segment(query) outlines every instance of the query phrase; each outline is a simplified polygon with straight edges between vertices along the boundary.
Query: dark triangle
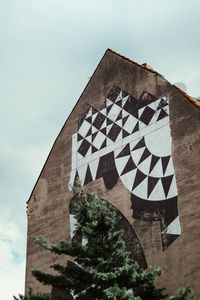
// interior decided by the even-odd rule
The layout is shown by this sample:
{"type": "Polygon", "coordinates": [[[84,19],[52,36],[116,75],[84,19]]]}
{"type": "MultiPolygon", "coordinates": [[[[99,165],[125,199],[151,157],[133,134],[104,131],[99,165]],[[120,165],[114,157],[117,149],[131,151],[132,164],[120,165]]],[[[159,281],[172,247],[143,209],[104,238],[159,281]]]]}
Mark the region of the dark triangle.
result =
{"type": "Polygon", "coordinates": [[[106,145],[106,137],[100,148],[101,149],[105,147],[106,147],[107,143],[106,145]]]}
{"type": "Polygon", "coordinates": [[[85,178],[84,185],[92,181],[93,181],[90,169],[89,165],[88,164],[86,173],[85,178]]]}
{"type": "Polygon", "coordinates": [[[149,198],[149,197],[156,185],[159,179],[160,178],[152,177],[148,177],[148,189],[147,198],[149,198]]]}
{"type": "Polygon", "coordinates": [[[122,121],[122,125],[123,127],[126,122],[129,116],[127,116],[123,118],[122,121]]]}
{"type": "Polygon", "coordinates": [[[161,178],[164,191],[166,197],[166,199],[171,185],[172,180],[174,175],[169,175],[171,176],[163,177],[161,178]]]}
{"type": "Polygon", "coordinates": [[[75,185],[76,180],[80,179],[79,178],[79,175],[77,169],[76,171],[76,175],[75,173],[74,181],[73,185],[75,185]]]}
{"type": "Polygon", "coordinates": [[[107,126],[113,124],[113,121],[108,118],[107,119],[107,126]]]}
{"type": "Polygon", "coordinates": [[[94,114],[98,112],[96,109],[92,107],[92,114],[94,114]]]}
{"type": "Polygon", "coordinates": [[[122,119],[122,112],[121,110],[116,120],[117,121],[122,119]]]}
{"type": "Polygon", "coordinates": [[[77,137],[77,141],[79,141],[83,139],[83,137],[78,133],[77,137]]]}
{"type": "Polygon", "coordinates": [[[108,114],[111,109],[113,105],[109,105],[106,109],[106,110],[107,116],[108,114]]]}
{"type": "Polygon", "coordinates": [[[146,147],[142,155],[138,164],[138,165],[143,162],[146,158],[150,156],[151,154],[147,148],[146,147]]]}
{"type": "Polygon", "coordinates": [[[91,116],[87,118],[86,117],[86,121],[91,124],[92,122],[92,116],[91,116]]]}
{"type": "Polygon", "coordinates": [[[162,109],[160,108],[164,108],[163,107],[168,105],[168,102],[166,100],[162,99],[161,99],[157,108],[157,110],[162,109]]]}
{"type": "Polygon", "coordinates": [[[100,130],[104,135],[106,135],[106,127],[100,130]]]}
{"type": "Polygon", "coordinates": [[[161,159],[162,163],[163,175],[165,175],[166,170],[171,156],[165,156],[167,157],[162,157],[161,159]]]}
{"type": "Polygon", "coordinates": [[[122,100],[120,100],[116,102],[117,103],[114,103],[120,107],[122,107],[122,100]]]}
{"type": "Polygon", "coordinates": [[[91,126],[86,135],[86,137],[91,135],[92,133],[92,128],[91,126]]]}
{"type": "Polygon", "coordinates": [[[92,134],[92,142],[93,142],[98,132],[98,131],[92,134]]]}
{"type": "Polygon", "coordinates": [[[97,150],[98,152],[98,149],[92,145],[92,153],[96,152],[97,150]]]}
{"type": "Polygon", "coordinates": [[[132,151],[140,148],[145,147],[145,145],[144,136],[135,146],[132,150],[132,151]]]}
{"type": "Polygon", "coordinates": [[[128,143],[118,155],[116,158],[122,157],[125,156],[130,155],[130,146],[128,143]]]}
{"type": "Polygon", "coordinates": [[[125,138],[125,137],[130,135],[126,130],[122,129],[122,137],[125,138]]]}
{"type": "Polygon", "coordinates": [[[132,132],[133,133],[139,131],[139,121],[138,121],[135,126],[132,132]]]}
{"type": "Polygon", "coordinates": [[[126,165],[121,174],[122,175],[123,175],[131,171],[136,168],[136,166],[133,161],[132,158],[133,157],[130,157],[126,165]]]}
{"type": "Polygon", "coordinates": [[[147,176],[144,174],[138,169],[136,173],[135,179],[133,184],[132,191],[144,180],[147,176]]]}
{"type": "Polygon", "coordinates": [[[127,92],[123,91],[122,92],[122,98],[123,98],[129,95],[127,92]]]}
{"type": "Polygon", "coordinates": [[[151,164],[150,163],[149,175],[151,173],[154,167],[157,163],[160,158],[156,156],[152,155],[151,164]]]}
{"type": "Polygon", "coordinates": [[[161,119],[166,117],[167,116],[169,115],[165,112],[164,108],[163,110],[162,108],[158,117],[157,121],[161,120],[161,119]]]}

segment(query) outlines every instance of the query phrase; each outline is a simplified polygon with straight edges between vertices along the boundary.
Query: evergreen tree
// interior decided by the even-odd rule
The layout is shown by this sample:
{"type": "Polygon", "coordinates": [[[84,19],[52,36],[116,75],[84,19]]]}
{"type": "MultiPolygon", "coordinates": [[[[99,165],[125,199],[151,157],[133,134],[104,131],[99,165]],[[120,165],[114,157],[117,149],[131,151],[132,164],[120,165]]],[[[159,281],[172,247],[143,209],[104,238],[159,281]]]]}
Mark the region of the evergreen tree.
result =
{"type": "MultiPolygon", "coordinates": [[[[60,290],[73,294],[75,299],[82,300],[110,299],[123,300],[156,300],[165,299],[169,296],[163,294],[163,290],[155,287],[154,282],[161,274],[163,269],[159,267],[150,267],[146,270],[141,269],[136,261],[133,261],[130,257],[130,253],[126,251],[123,236],[123,230],[114,231],[115,224],[120,220],[116,213],[116,209],[110,204],[98,197],[96,193],[88,195],[85,190],[81,185],[78,179],[72,189],[74,197],[74,212],[77,223],[75,229],[75,233],[82,237],[87,242],[83,245],[75,240],[71,244],[64,239],[57,244],[50,243],[42,236],[35,238],[35,242],[51,252],[60,255],[66,254],[74,258],[74,263],[63,266],[59,264],[55,264],[51,266],[58,274],[54,275],[44,273],[36,269],[32,270],[33,276],[45,285],[50,285],[60,290]]],[[[194,300],[190,287],[180,291],[178,296],[171,296],[170,300],[194,300]]],[[[41,298],[45,300],[51,298],[41,298]]]]}

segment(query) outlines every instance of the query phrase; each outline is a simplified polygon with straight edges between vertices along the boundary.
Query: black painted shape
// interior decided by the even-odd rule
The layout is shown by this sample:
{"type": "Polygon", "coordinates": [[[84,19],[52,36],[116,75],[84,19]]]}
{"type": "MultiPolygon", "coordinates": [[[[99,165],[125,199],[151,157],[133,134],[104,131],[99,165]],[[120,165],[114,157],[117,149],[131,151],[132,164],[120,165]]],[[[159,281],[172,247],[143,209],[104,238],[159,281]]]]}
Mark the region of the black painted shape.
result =
{"type": "Polygon", "coordinates": [[[54,286],[52,286],[51,295],[52,297],[53,295],[56,299],[69,300],[74,300],[74,299],[70,293],[69,291],[65,290],[64,291],[59,289],[54,286]]]}
{"type": "Polygon", "coordinates": [[[77,137],[77,141],[79,141],[83,139],[85,139],[78,133],[77,137]]]}
{"type": "Polygon", "coordinates": [[[76,180],[79,176],[77,169],[76,171],[73,184],[74,185],[76,180]]]}
{"type": "Polygon", "coordinates": [[[162,163],[163,175],[165,175],[166,170],[171,156],[165,156],[167,157],[162,157],[161,159],[162,163]]]}
{"type": "Polygon", "coordinates": [[[133,151],[134,150],[138,150],[136,149],[142,148],[146,146],[145,143],[144,136],[134,147],[132,150],[133,151]]]}
{"type": "Polygon", "coordinates": [[[137,99],[130,96],[129,99],[128,99],[123,107],[123,109],[127,111],[128,113],[132,115],[138,119],[138,111],[139,101],[137,99]]]}
{"type": "Polygon", "coordinates": [[[122,126],[124,126],[129,116],[127,116],[123,118],[122,121],[122,126]]]}
{"type": "Polygon", "coordinates": [[[163,251],[169,247],[179,236],[180,235],[170,234],[163,233],[162,235],[163,237],[162,241],[163,251]]]}
{"type": "Polygon", "coordinates": [[[115,102],[116,99],[121,90],[121,89],[116,86],[113,86],[113,87],[110,91],[108,96],[106,97],[109,99],[114,102],[115,102]]]}
{"type": "Polygon", "coordinates": [[[99,150],[94,146],[92,144],[92,153],[94,153],[99,150]]]}
{"type": "Polygon", "coordinates": [[[84,185],[89,183],[89,182],[93,181],[93,180],[91,172],[89,165],[88,164],[86,173],[85,178],[84,185]]]}
{"type": "Polygon", "coordinates": [[[93,107],[92,108],[92,115],[99,112],[98,111],[98,110],[93,107]]]}
{"type": "Polygon", "coordinates": [[[127,92],[123,91],[122,92],[122,98],[124,98],[129,95],[127,92]]]}
{"type": "Polygon", "coordinates": [[[145,221],[162,221],[161,224],[161,231],[165,230],[168,225],[178,216],[177,203],[177,196],[163,201],[151,201],[144,199],[138,197],[133,194],[131,194],[131,198],[133,213],[133,218],[145,221]]]}
{"type": "Polygon", "coordinates": [[[131,154],[130,151],[130,144],[127,144],[123,149],[118,155],[116,158],[117,158],[129,155],[131,154]]]}
{"type": "Polygon", "coordinates": [[[162,177],[161,179],[163,187],[165,194],[166,198],[167,197],[172,181],[172,180],[174,176],[174,174],[166,177],[162,177]]]}
{"type": "Polygon", "coordinates": [[[86,117],[86,121],[91,124],[92,122],[92,116],[91,116],[87,118],[86,117]]]}
{"type": "Polygon", "coordinates": [[[150,165],[149,174],[150,174],[157,163],[160,158],[154,155],[152,155],[151,164],[150,165]]]}
{"type": "Polygon", "coordinates": [[[100,148],[101,149],[102,149],[107,146],[106,137],[100,148]]]}
{"type": "Polygon", "coordinates": [[[99,112],[93,123],[93,125],[95,128],[100,129],[100,128],[102,125],[106,117],[104,115],[99,112]]]}
{"type": "Polygon", "coordinates": [[[157,119],[157,121],[158,121],[168,116],[168,115],[165,111],[164,109],[161,109],[160,113],[157,119]]]}
{"type": "Polygon", "coordinates": [[[85,156],[91,144],[86,140],[84,139],[79,148],[78,151],[82,156],[85,156]]]}
{"type": "Polygon", "coordinates": [[[78,120],[78,130],[80,128],[82,124],[85,119],[85,116],[84,116],[78,120]]]}
{"type": "Polygon", "coordinates": [[[157,108],[157,110],[158,110],[168,105],[168,104],[167,100],[161,99],[157,108]]]}
{"type": "Polygon", "coordinates": [[[107,131],[107,129],[106,131],[106,127],[100,130],[105,136],[107,131]]]}
{"type": "Polygon", "coordinates": [[[135,126],[132,132],[133,133],[139,131],[139,121],[138,121],[135,126]]]}
{"type": "Polygon", "coordinates": [[[93,142],[95,138],[98,132],[98,131],[92,134],[92,140],[93,142]]]}
{"type": "Polygon", "coordinates": [[[114,151],[113,151],[109,153],[101,157],[100,156],[99,163],[97,171],[96,178],[97,179],[101,177],[103,177],[104,174],[113,170],[116,169],[116,168],[114,160],[114,151]]]}
{"type": "Polygon", "coordinates": [[[108,114],[111,109],[113,105],[114,104],[110,105],[106,108],[106,113],[108,116],[108,114]]]}
{"type": "Polygon", "coordinates": [[[150,195],[154,189],[156,185],[159,180],[159,178],[153,177],[148,177],[148,188],[147,197],[148,199],[150,195]]]}
{"type": "Polygon", "coordinates": [[[141,116],[140,117],[140,122],[141,120],[144,124],[148,125],[150,122],[155,112],[154,110],[147,106],[144,110],[141,116]]]}
{"type": "Polygon", "coordinates": [[[113,121],[108,118],[107,119],[107,126],[113,124],[113,121]]]}
{"type": "Polygon", "coordinates": [[[131,171],[136,168],[136,166],[134,162],[133,161],[132,157],[130,157],[126,165],[121,174],[122,175],[123,175],[131,171]]]}
{"type": "Polygon", "coordinates": [[[132,189],[132,192],[147,176],[144,174],[143,174],[138,168],[136,174],[132,189]]]}
{"type": "Polygon", "coordinates": [[[91,135],[92,133],[92,128],[91,126],[86,135],[86,137],[91,135]]]}
{"type": "Polygon", "coordinates": [[[138,165],[143,162],[146,158],[148,158],[151,154],[147,148],[146,147],[142,155],[138,164],[138,165]]]}
{"type": "Polygon", "coordinates": [[[116,124],[113,124],[113,125],[108,134],[108,138],[109,138],[113,141],[115,141],[117,137],[122,129],[116,124]]]}
{"type": "Polygon", "coordinates": [[[114,170],[107,172],[103,174],[103,178],[106,189],[112,189],[117,183],[119,176],[117,171],[116,168],[114,170]]]}
{"type": "Polygon", "coordinates": [[[122,109],[118,115],[117,119],[115,120],[117,121],[122,119],[122,109]]]}
{"type": "Polygon", "coordinates": [[[114,103],[120,107],[122,107],[122,100],[120,100],[116,102],[117,103],[114,103]]]}
{"type": "Polygon", "coordinates": [[[126,130],[122,129],[122,137],[125,138],[125,137],[130,135],[126,130]]]}

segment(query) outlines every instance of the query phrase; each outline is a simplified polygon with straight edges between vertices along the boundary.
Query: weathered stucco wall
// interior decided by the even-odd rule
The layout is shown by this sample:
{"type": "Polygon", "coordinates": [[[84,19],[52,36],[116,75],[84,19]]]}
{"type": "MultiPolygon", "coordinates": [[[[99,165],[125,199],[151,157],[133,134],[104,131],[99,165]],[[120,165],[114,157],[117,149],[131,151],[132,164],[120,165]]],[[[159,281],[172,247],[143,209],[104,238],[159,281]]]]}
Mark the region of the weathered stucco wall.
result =
{"type": "MultiPolygon", "coordinates": [[[[112,99],[112,95],[108,96],[113,86],[126,92],[123,96],[131,95],[127,110],[130,117],[132,103],[143,103],[140,107],[136,106],[136,110],[141,109],[145,110],[148,105],[153,105],[157,99],[163,99],[169,103],[169,117],[161,118],[160,122],[168,120],[165,125],[171,129],[170,145],[171,149],[175,174],[174,178],[169,172],[168,177],[175,179],[178,192],[178,212],[174,200],[172,206],[166,205],[167,197],[170,193],[170,187],[165,194],[165,198],[159,200],[152,196],[155,189],[151,186],[152,193],[146,201],[136,202],[136,196],[140,195],[141,191],[136,192],[129,190],[119,171],[119,166],[115,172],[115,183],[106,182],[106,172],[112,172],[111,164],[117,165],[116,148],[114,152],[114,161],[108,157],[108,164],[102,163],[103,167],[99,168],[100,176],[90,176],[86,179],[88,191],[97,191],[101,197],[113,203],[129,222],[137,236],[137,242],[141,249],[141,263],[153,264],[166,266],[167,270],[158,283],[162,286],[167,286],[170,292],[174,292],[180,287],[191,283],[199,293],[198,280],[200,275],[199,260],[200,252],[199,248],[200,222],[198,216],[200,212],[199,204],[200,176],[199,146],[200,140],[200,116],[199,109],[192,104],[179,90],[172,86],[161,76],[135,64],[110,51],[107,51],[80,98],[72,113],[57,138],[30,198],[28,205],[28,230],[27,253],[26,282],[26,291],[30,285],[36,291],[45,291],[50,289],[40,285],[30,274],[31,268],[39,268],[43,271],[50,272],[49,266],[53,263],[59,262],[66,263],[65,258],[50,255],[32,242],[32,236],[43,234],[52,242],[56,242],[64,238],[70,239],[70,233],[69,206],[72,195],[68,188],[68,183],[73,177],[71,172],[73,168],[72,138],[78,131],[91,106],[98,111],[102,111],[106,98],[112,99]],[[176,215],[180,217],[181,233],[174,234],[176,230],[169,236],[170,230],[166,228],[176,215]],[[144,214],[135,213],[139,211],[148,212],[144,214]],[[167,236],[169,237],[168,242],[164,243],[167,236]]],[[[141,142],[143,130],[151,124],[146,121],[149,117],[150,110],[141,124],[141,129],[122,136],[122,140],[126,140],[126,144],[122,143],[118,150],[123,150],[126,145],[134,141],[141,142]]],[[[163,174],[158,176],[158,173],[154,174],[154,181],[155,188],[160,184],[164,192],[164,181],[169,171],[166,162],[166,171],[161,164],[163,174]]],[[[110,142],[111,153],[120,139],[110,142]]],[[[74,170],[79,170],[76,159],[74,157],[74,170]]],[[[96,160],[100,159],[102,150],[98,150],[96,160]]],[[[153,154],[149,153],[146,157],[152,160],[153,154]]],[[[158,141],[158,151],[163,146],[158,141]]],[[[87,151],[83,149],[83,161],[87,151]]],[[[146,174],[145,180],[149,180],[150,174],[146,174]]],[[[156,110],[151,116],[155,118],[156,110]]],[[[114,129],[112,134],[117,135],[114,129]]],[[[160,161],[166,161],[167,159],[160,159],[160,161]]],[[[165,186],[170,186],[169,181],[165,186]]],[[[160,188],[158,193],[163,193],[160,188]]],[[[133,165],[129,171],[133,171],[133,165]]],[[[134,245],[131,246],[134,253],[134,245]]]]}

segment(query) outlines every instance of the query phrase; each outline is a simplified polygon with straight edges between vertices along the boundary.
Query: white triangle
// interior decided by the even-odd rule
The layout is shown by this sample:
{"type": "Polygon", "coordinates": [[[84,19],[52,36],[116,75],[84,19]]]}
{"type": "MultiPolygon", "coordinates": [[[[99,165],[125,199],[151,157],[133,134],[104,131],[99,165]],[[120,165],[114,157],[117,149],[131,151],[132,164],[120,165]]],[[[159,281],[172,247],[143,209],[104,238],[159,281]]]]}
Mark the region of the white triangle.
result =
{"type": "Polygon", "coordinates": [[[162,183],[160,178],[152,192],[151,193],[148,199],[150,201],[159,201],[166,200],[165,194],[163,188],[162,183]]]}
{"type": "Polygon", "coordinates": [[[137,166],[145,149],[145,147],[144,147],[131,151],[132,158],[134,162],[136,165],[137,166]]]}
{"type": "Polygon", "coordinates": [[[161,98],[160,98],[155,101],[154,102],[155,106],[155,110],[159,109],[158,108],[158,106],[161,100],[161,98]]]}
{"type": "Polygon", "coordinates": [[[98,131],[96,127],[92,126],[92,134],[96,133],[98,131]]]}
{"type": "Polygon", "coordinates": [[[99,163],[99,159],[95,159],[95,160],[89,163],[89,165],[91,173],[93,180],[93,181],[96,180],[96,175],[99,163]]]}
{"type": "Polygon", "coordinates": [[[106,119],[105,119],[101,127],[100,126],[100,130],[106,127],[107,124],[106,119]]]}
{"type": "Polygon", "coordinates": [[[141,121],[139,121],[139,130],[141,130],[146,127],[147,127],[147,125],[141,121]]]}
{"type": "Polygon", "coordinates": [[[129,95],[123,98],[122,99],[122,108],[124,106],[127,101],[129,97],[129,95]]]}
{"type": "Polygon", "coordinates": [[[174,175],[169,189],[167,197],[169,199],[173,197],[176,197],[178,193],[177,190],[176,180],[175,175],[174,175]]]}
{"type": "Polygon", "coordinates": [[[115,159],[115,164],[119,175],[121,174],[125,167],[130,157],[129,154],[128,156],[120,157],[115,159]]]}
{"type": "Polygon", "coordinates": [[[156,102],[153,102],[147,105],[147,106],[155,111],[156,110],[155,103],[156,102]]]}
{"type": "Polygon", "coordinates": [[[120,178],[123,183],[127,188],[130,192],[132,191],[133,183],[134,182],[137,169],[135,169],[121,176],[120,177],[120,178]]]}
{"type": "Polygon", "coordinates": [[[170,157],[166,170],[164,176],[169,176],[173,174],[174,174],[174,169],[172,159],[172,157],[170,157]]]}
{"type": "Polygon", "coordinates": [[[133,130],[138,121],[138,119],[137,119],[131,115],[130,115],[124,125],[123,128],[124,129],[128,132],[131,133],[133,130]]]}
{"type": "Polygon", "coordinates": [[[91,145],[92,141],[92,135],[90,135],[85,138],[91,145]]]}
{"type": "Polygon", "coordinates": [[[130,115],[126,110],[122,109],[122,118],[126,117],[126,116],[130,115]]]}
{"type": "Polygon", "coordinates": [[[83,186],[85,179],[85,177],[87,169],[87,165],[88,164],[84,165],[78,168],[78,172],[80,180],[83,186]]]}
{"type": "Polygon", "coordinates": [[[115,122],[118,126],[122,127],[122,119],[119,120],[115,122]]]}
{"type": "Polygon", "coordinates": [[[85,118],[87,118],[91,116],[92,114],[92,107],[91,107],[88,112],[85,118]]]}
{"type": "Polygon", "coordinates": [[[96,113],[92,115],[92,124],[96,118],[98,114],[99,113],[96,113]]]}
{"type": "Polygon", "coordinates": [[[113,102],[109,99],[107,97],[106,102],[106,107],[111,106],[109,105],[113,105],[113,102]]]}
{"type": "Polygon", "coordinates": [[[181,233],[181,229],[179,216],[178,216],[168,225],[167,230],[167,232],[165,233],[170,234],[180,235],[181,233]]]}
{"type": "Polygon", "coordinates": [[[155,177],[163,177],[163,172],[161,158],[159,158],[158,162],[156,164],[150,174],[150,176],[155,177]]]}
{"type": "Polygon", "coordinates": [[[150,156],[146,158],[143,162],[138,165],[138,168],[143,174],[148,175],[149,175],[149,170],[151,162],[151,156],[153,155],[150,155],[150,156]]]}
{"type": "Polygon", "coordinates": [[[106,108],[105,108],[100,111],[103,115],[105,115],[106,117],[107,113],[106,108]]]}
{"type": "Polygon", "coordinates": [[[115,141],[116,142],[120,141],[120,139],[121,141],[123,137],[122,134],[122,130],[121,130],[118,135],[115,141]]]}
{"type": "Polygon", "coordinates": [[[115,101],[116,102],[120,101],[122,98],[122,90],[121,90],[117,97],[115,101]]]}
{"type": "Polygon", "coordinates": [[[107,136],[106,143],[108,147],[110,145],[113,144],[113,141],[109,138],[107,136]]]}
{"type": "Polygon", "coordinates": [[[143,108],[142,106],[142,108],[138,110],[138,117],[140,118],[143,112],[146,107],[145,105],[143,108]]]}
{"type": "Polygon", "coordinates": [[[148,181],[148,177],[147,177],[131,192],[135,195],[143,199],[147,200],[147,193],[148,181]]]}
{"type": "Polygon", "coordinates": [[[86,158],[86,156],[90,156],[92,153],[92,147],[90,146],[85,156],[86,158]]]}

